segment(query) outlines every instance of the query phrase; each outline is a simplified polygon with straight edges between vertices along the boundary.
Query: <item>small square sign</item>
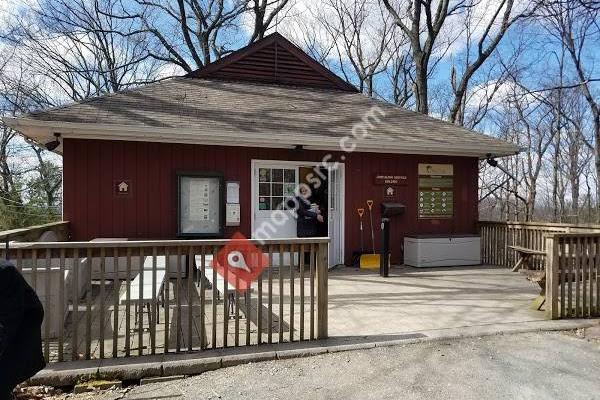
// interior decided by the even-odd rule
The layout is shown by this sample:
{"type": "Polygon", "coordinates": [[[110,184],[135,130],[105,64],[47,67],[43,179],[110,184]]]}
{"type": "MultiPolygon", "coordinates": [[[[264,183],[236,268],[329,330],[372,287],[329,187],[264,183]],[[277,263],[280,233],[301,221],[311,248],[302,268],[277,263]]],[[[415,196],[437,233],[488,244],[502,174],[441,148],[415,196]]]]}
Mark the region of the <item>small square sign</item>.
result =
{"type": "Polygon", "coordinates": [[[121,180],[119,181],[115,181],[114,187],[115,193],[115,194],[120,195],[129,195],[131,191],[131,185],[130,181],[126,180],[121,180]]]}
{"type": "Polygon", "coordinates": [[[398,190],[397,187],[388,185],[384,187],[383,193],[384,199],[389,200],[394,200],[397,198],[397,194],[398,190]]]}

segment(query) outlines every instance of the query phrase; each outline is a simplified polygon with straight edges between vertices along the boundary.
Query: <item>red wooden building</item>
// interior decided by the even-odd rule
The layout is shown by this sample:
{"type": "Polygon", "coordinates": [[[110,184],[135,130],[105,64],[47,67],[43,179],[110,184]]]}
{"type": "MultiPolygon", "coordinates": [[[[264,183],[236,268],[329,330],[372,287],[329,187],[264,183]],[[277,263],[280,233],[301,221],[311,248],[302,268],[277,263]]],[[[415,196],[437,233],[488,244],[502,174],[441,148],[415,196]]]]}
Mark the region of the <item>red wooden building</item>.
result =
{"type": "MultiPolygon", "coordinates": [[[[246,236],[294,237],[297,230],[293,211],[280,206],[305,182],[314,191],[311,201],[319,205],[327,219],[320,233],[331,237],[330,263],[348,262],[354,250],[361,249],[358,208],[366,208],[367,200],[374,200],[373,216],[375,247],[379,249],[379,204],[385,200],[404,204],[407,211],[392,222],[392,259],[402,258],[402,238],[408,234],[475,234],[478,217],[478,160],[487,157],[517,154],[517,146],[457,126],[367,97],[276,33],[190,74],[114,94],[7,120],[9,125],[42,145],[58,138],[61,144],[54,150],[63,155],[64,175],[63,219],[70,221],[73,239],[122,238],[228,237],[238,230],[246,236]]],[[[364,215],[364,248],[371,249],[369,211],[364,215]]]]}

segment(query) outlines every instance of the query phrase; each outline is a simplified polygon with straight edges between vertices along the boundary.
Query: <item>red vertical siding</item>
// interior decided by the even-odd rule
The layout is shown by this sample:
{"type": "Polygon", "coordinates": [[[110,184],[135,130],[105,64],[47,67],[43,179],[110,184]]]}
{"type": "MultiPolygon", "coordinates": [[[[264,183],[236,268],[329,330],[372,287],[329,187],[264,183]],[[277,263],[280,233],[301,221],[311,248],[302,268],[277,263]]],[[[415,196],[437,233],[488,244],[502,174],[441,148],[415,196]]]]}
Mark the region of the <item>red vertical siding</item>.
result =
{"type": "MultiPolygon", "coordinates": [[[[218,170],[224,172],[226,180],[240,181],[241,223],[239,230],[246,235],[251,235],[251,159],[320,161],[326,153],[318,151],[294,152],[290,150],[135,142],[64,139],[64,218],[70,221],[74,240],[88,240],[96,237],[173,238],[176,233],[176,192],[175,171],[180,170],[218,170]],[[116,196],[114,185],[118,180],[128,180],[131,184],[131,195],[116,196]]],[[[375,200],[374,219],[376,248],[379,246],[379,204],[383,199],[383,187],[373,184],[373,174],[402,174],[408,176],[408,185],[399,187],[398,200],[407,206],[407,214],[394,220],[391,233],[394,259],[398,260],[401,255],[401,246],[404,235],[419,233],[475,233],[478,216],[477,200],[478,164],[476,158],[359,153],[345,154],[345,248],[347,260],[360,245],[357,208],[364,207],[367,199],[375,200]],[[455,173],[455,204],[454,219],[418,220],[417,215],[417,163],[453,163],[455,173]]],[[[368,213],[365,220],[365,249],[371,248],[368,213]]],[[[226,228],[226,235],[232,235],[239,228],[226,228]]],[[[335,159],[340,160],[341,154],[334,154],[335,159]]]]}

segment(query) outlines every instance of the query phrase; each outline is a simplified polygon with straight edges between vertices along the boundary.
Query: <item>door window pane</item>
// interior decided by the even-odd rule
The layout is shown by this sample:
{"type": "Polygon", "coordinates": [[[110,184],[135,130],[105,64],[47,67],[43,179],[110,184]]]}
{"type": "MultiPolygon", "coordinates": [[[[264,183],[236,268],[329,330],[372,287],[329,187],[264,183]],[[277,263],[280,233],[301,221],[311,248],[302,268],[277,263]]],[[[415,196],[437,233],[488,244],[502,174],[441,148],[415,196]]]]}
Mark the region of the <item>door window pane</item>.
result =
{"type": "Polygon", "coordinates": [[[269,196],[271,195],[270,184],[271,183],[260,183],[259,186],[259,196],[269,196]]]}
{"type": "Polygon", "coordinates": [[[296,179],[296,170],[294,169],[285,169],[284,172],[284,181],[287,183],[295,183],[296,179]]]}
{"type": "Polygon", "coordinates": [[[283,169],[273,169],[271,170],[272,176],[272,182],[283,182],[283,169]]]}
{"type": "Polygon", "coordinates": [[[295,195],[296,183],[297,178],[296,169],[288,168],[259,168],[259,188],[258,193],[259,199],[258,206],[261,211],[285,209],[285,201],[295,195]]]}
{"type": "Polygon", "coordinates": [[[284,183],[284,196],[289,197],[294,196],[295,194],[295,187],[296,187],[295,183],[289,184],[290,183],[286,183],[285,185],[284,183]]]}
{"type": "Polygon", "coordinates": [[[272,186],[272,195],[275,196],[283,196],[283,184],[281,183],[273,183],[272,186]]]}
{"type": "Polygon", "coordinates": [[[260,168],[259,171],[259,182],[270,182],[271,170],[266,168],[260,168]]]}
{"type": "Polygon", "coordinates": [[[271,210],[278,210],[283,208],[283,197],[272,197],[271,208],[271,210]]]}

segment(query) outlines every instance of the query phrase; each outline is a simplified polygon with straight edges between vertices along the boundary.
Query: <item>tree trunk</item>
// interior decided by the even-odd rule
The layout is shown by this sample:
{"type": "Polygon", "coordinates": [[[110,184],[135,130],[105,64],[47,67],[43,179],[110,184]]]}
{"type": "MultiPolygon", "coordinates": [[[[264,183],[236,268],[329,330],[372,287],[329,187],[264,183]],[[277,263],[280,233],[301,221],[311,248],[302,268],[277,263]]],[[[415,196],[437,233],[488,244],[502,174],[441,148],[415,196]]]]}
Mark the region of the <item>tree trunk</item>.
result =
{"type": "Polygon", "coordinates": [[[424,114],[428,114],[428,84],[427,63],[425,55],[421,54],[415,57],[416,73],[415,86],[415,90],[416,104],[417,112],[424,114]]]}

